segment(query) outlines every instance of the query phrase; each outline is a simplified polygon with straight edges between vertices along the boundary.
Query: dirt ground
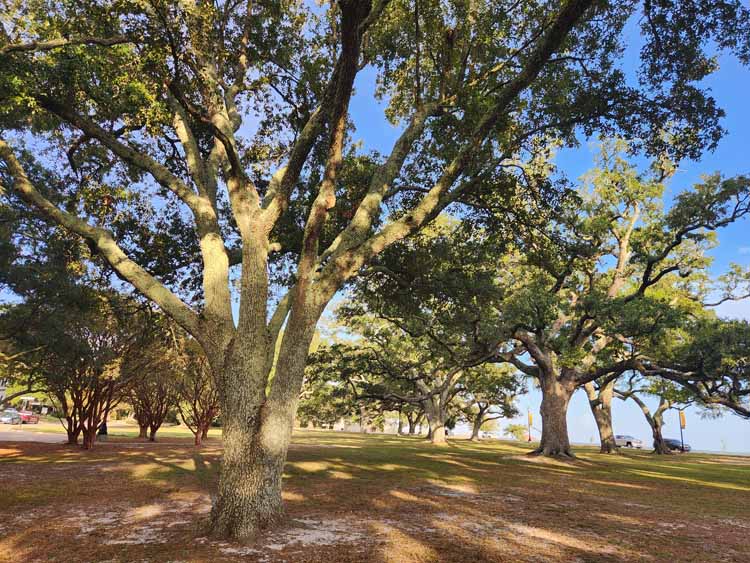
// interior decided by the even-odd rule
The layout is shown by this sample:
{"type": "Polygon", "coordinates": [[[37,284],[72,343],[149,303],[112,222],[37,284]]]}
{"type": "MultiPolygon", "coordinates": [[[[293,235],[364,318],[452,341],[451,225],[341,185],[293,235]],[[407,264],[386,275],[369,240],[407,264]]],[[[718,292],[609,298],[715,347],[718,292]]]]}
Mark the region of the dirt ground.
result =
{"type": "Polygon", "coordinates": [[[585,449],[579,450],[580,461],[569,463],[526,457],[524,444],[494,441],[478,444],[458,441],[438,450],[417,439],[389,436],[307,432],[296,436],[285,474],[286,524],[264,534],[251,546],[208,539],[204,530],[220,454],[220,443],[216,439],[200,451],[179,438],[148,445],[126,438],[100,445],[91,453],[59,444],[0,442],[0,561],[121,562],[212,562],[217,561],[302,562],[394,562],[560,561],[573,562],[641,561],[750,562],[750,458],[689,454],[662,458],[642,452],[606,457],[585,449]]]}

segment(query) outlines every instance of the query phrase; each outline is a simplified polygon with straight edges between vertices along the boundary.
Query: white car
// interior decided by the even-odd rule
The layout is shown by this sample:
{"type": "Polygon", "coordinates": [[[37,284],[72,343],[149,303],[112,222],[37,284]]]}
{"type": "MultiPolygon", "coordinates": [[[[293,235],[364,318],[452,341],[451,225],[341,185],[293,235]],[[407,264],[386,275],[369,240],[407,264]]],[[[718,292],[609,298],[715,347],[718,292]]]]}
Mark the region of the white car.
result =
{"type": "Polygon", "coordinates": [[[628,447],[633,448],[642,449],[643,443],[641,440],[629,435],[615,435],[615,443],[617,447],[628,447]]]}
{"type": "Polygon", "coordinates": [[[7,409],[7,410],[0,412],[0,423],[3,424],[19,425],[22,424],[22,418],[18,412],[14,409],[7,409]]]}

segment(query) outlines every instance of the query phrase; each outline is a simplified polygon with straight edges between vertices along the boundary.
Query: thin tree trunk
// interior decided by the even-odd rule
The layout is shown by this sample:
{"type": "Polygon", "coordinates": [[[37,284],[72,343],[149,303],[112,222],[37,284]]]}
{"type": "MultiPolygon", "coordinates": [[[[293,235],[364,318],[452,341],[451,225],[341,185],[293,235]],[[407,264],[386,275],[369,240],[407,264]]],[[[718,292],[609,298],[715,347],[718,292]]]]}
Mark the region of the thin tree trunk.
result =
{"type": "Polygon", "coordinates": [[[403,434],[403,427],[404,429],[403,419],[401,413],[399,412],[398,422],[397,433],[399,435],[403,434]]]}
{"type": "Polygon", "coordinates": [[[79,436],[81,432],[80,428],[71,428],[70,426],[66,428],[67,438],[67,445],[77,445],[78,443],[79,436]]]}
{"type": "Polygon", "coordinates": [[[416,420],[407,419],[408,421],[408,434],[413,436],[416,432],[417,423],[416,420]]]}
{"type": "Polygon", "coordinates": [[[70,416],[66,418],[67,426],[65,426],[67,437],[67,445],[78,445],[79,437],[82,431],[80,424],[70,416]]]}
{"type": "Polygon", "coordinates": [[[561,383],[555,374],[546,374],[541,378],[542,401],[541,405],[542,435],[539,447],[530,454],[560,457],[575,457],[571,451],[567,427],[567,414],[568,406],[574,390],[573,386],[568,383],[561,383]]]}
{"type": "Polygon", "coordinates": [[[158,428],[151,427],[150,430],[148,439],[151,443],[156,441],[156,434],[158,430],[158,428]]]}
{"type": "Polygon", "coordinates": [[[83,430],[83,443],[82,445],[83,449],[88,450],[92,449],[95,442],[97,429],[98,428],[94,425],[91,427],[83,430]]]}
{"type": "Polygon", "coordinates": [[[659,455],[667,455],[672,453],[672,452],[664,440],[662,433],[663,420],[660,413],[653,416],[649,422],[652,428],[653,444],[654,449],[653,453],[659,455]]]}
{"type": "Polygon", "coordinates": [[[654,452],[653,453],[658,455],[671,454],[671,451],[664,441],[662,434],[663,418],[663,412],[669,408],[672,404],[666,399],[661,396],[659,405],[653,415],[648,407],[642,399],[633,392],[620,395],[626,398],[631,398],[641,409],[652,431],[654,452]]]}
{"type": "Polygon", "coordinates": [[[614,454],[618,453],[614,437],[612,422],[612,410],[611,405],[614,392],[614,382],[613,380],[597,391],[593,382],[587,383],[584,387],[588,397],[591,410],[597,425],[600,438],[600,453],[609,454],[614,454]]]}
{"type": "Polygon", "coordinates": [[[203,439],[207,439],[209,430],[210,422],[209,422],[204,425],[201,431],[201,438],[203,439]]]}

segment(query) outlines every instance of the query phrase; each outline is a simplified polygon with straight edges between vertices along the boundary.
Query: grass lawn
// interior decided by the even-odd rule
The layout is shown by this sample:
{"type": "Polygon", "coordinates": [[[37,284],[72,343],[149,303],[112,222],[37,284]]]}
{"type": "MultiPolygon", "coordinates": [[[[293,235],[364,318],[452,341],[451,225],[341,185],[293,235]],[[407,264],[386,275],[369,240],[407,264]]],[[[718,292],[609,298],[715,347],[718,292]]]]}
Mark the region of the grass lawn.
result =
{"type": "Polygon", "coordinates": [[[439,450],[416,438],[304,431],[296,434],[285,473],[285,498],[288,515],[287,523],[247,546],[215,541],[205,536],[204,527],[220,454],[220,440],[211,438],[202,450],[193,449],[187,437],[170,437],[165,431],[157,444],[146,444],[124,437],[99,445],[91,452],[56,444],[0,442],[0,561],[174,561],[400,562],[495,561],[733,561],[750,562],[750,458],[695,454],[656,457],[648,453],[630,452],[617,456],[603,456],[586,447],[577,449],[580,461],[566,463],[524,456],[526,444],[492,441],[478,444],[457,440],[439,450]]]}

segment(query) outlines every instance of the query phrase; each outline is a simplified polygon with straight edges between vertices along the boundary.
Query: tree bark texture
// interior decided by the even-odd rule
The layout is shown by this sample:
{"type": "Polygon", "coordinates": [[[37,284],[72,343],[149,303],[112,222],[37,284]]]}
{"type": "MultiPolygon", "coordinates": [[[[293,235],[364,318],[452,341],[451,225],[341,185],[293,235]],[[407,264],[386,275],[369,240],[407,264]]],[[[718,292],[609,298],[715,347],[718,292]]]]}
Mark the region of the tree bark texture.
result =
{"type": "Polygon", "coordinates": [[[558,457],[575,457],[571,452],[567,426],[567,412],[570,400],[575,389],[574,385],[567,382],[562,382],[553,374],[545,374],[541,379],[542,400],[541,405],[542,435],[539,447],[530,454],[558,457]]]}
{"type": "Polygon", "coordinates": [[[587,383],[584,387],[588,397],[591,410],[597,425],[600,438],[600,453],[609,454],[616,454],[618,450],[615,441],[612,422],[612,400],[614,393],[614,381],[611,381],[597,391],[593,382],[587,383]]]}

